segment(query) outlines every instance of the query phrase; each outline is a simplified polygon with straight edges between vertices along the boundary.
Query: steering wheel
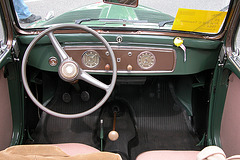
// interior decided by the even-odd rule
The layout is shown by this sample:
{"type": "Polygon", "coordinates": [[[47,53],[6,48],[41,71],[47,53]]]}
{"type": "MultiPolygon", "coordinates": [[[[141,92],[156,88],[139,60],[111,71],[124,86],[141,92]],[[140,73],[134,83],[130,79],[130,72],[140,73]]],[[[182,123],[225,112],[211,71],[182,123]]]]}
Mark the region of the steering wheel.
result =
{"type": "Polygon", "coordinates": [[[117,74],[117,68],[115,56],[113,51],[108,43],[102,36],[92,29],[85,26],[74,24],[62,24],[47,29],[42,32],[32,40],[25,52],[22,62],[22,76],[23,84],[28,95],[35,104],[41,109],[51,115],[62,118],[77,118],[85,116],[90,114],[95,111],[103,105],[107,100],[111,94],[114,88],[116,82],[117,74]],[[41,38],[46,35],[49,37],[49,38],[61,61],[58,69],[58,73],[61,79],[67,82],[72,82],[76,80],[82,80],[103,90],[106,92],[103,98],[94,106],[88,110],[80,113],[72,114],[65,114],[53,111],[42,105],[35,97],[32,93],[30,89],[27,81],[26,72],[26,68],[29,55],[32,49],[41,38]],[[64,50],[54,35],[53,31],[64,28],[75,28],[83,30],[91,34],[100,40],[109,52],[111,57],[113,70],[111,83],[108,85],[104,83],[93,77],[83,70],[80,67],[64,50]]]}

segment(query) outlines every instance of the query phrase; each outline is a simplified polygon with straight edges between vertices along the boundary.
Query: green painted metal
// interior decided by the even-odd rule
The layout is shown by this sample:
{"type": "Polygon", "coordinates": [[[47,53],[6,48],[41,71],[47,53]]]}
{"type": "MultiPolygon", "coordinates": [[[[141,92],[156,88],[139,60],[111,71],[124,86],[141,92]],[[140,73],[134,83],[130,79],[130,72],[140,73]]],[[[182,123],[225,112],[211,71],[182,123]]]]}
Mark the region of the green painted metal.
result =
{"type": "Polygon", "coordinates": [[[239,70],[234,66],[236,65],[234,65],[228,60],[225,65],[224,67],[230,70],[239,78],[240,78],[240,74],[239,70]]]}
{"type": "Polygon", "coordinates": [[[115,19],[119,19],[134,20],[138,20],[138,19],[133,9],[133,8],[123,6],[119,6],[115,5],[104,4],[103,6],[104,6],[100,14],[99,18],[115,19]]]}
{"type": "MultiPolygon", "coordinates": [[[[126,46],[131,46],[135,45],[142,46],[149,46],[162,47],[167,45],[171,47],[175,45],[173,45],[173,41],[175,37],[166,36],[146,35],[141,35],[121,34],[101,34],[109,43],[114,42],[115,44],[113,45],[126,46]],[[117,36],[121,36],[123,38],[123,42],[119,44],[116,44],[116,38],[117,36]]],[[[202,49],[207,50],[205,49],[213,50],[217,49],[221,47],[222,43],[221,41],[213,40],[197,39],[191,38],[184,38],[184,44],[188,50],[188,48],[191,48],[202,49]]],[[[96,38],[89,34],[57,34],[59,35],[55,35],[60,43],[69,42],[79,42],[77,43],[85,42],[89,42],[93,43],[95,42],[99,42],[96,38]]],[[[30,36],[19,36],[18,39],[22,44],[28,45],[33,39],[37,35],[32,35],[30,36]]],[[[40,40],[37,44],[50,44],[50,39],[46,36],[40,40]]]]}
{"type": "Polygon", "coordinates": [[[182,104],[185,108],[189,116],[193,116],[192,101],[192,78],[189,76],[184,77],[186,76],[183,77],[178,79],[175,85],[174,84],[175,88],[175,92],[178,99],[182,104]]]}

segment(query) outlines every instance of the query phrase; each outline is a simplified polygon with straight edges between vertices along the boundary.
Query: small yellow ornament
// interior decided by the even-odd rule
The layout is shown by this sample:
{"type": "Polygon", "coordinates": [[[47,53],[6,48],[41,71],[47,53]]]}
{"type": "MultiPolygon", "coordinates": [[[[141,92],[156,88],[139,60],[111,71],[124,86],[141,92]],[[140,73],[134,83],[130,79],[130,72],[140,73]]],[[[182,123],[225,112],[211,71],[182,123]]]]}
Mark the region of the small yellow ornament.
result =
{"type": "Polygon", "coordinates": [[[183,39],[180,37],[176,37],[173,42],[174,42],[174,45],[181,48],[183,50],[184,54],[184,62],[186,62],[187,61],[186,48],[183,43],[183,39]]]}
{"type": "Polygon", "coordinates": [[[180,37],[176,37],[174,40],[174,45],[178,47],[182,45],[183,43],[183,39],[180,37]]]}

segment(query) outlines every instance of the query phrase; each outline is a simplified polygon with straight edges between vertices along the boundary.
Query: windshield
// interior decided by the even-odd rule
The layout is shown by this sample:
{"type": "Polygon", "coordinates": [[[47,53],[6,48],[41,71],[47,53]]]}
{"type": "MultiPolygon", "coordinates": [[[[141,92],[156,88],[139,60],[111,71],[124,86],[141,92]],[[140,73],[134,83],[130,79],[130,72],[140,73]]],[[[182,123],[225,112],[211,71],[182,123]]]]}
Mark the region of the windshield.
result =
{"type": "Polygon", "coordinates": [[[183,31],[216,34],[220,31],[226,17],[230,0],[187,0],[183,1],[175,0],[139,0],[137,8],[105,3],[100,0],[55,0],[13,0],[14,7],[19,24],[23,28],[46,28],[57,24],[66,23],[75,23],[92,27],[123,29],[135,29],[152,30],[183,31]]]}

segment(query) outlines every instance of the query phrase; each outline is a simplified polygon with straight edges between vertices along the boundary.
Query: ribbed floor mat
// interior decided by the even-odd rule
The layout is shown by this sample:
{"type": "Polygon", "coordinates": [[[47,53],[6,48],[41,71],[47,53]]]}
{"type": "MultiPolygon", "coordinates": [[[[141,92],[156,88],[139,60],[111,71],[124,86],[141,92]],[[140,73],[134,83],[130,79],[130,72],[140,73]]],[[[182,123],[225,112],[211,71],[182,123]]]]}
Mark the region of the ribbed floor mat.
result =
{"type": "Polygon", "coordinates": [[[153,82],[147,83],[141,87],[135,87],[125,86],[126,88],[122,87],[121,90],[122,91],[121,96],[125,97],[128,101],[134,110],[138,136],[138,140],[137,145],[132,147],[130,151],[133,159],[138,155],[143,152],[151,150],[191,150],[199,150],[202,148],[195,146],[200,142],[197,138],[193,133],[188,121],[188,118],[184,109],[177,105],[174,101],[170,92],[167,81],[160,81],[158,82],[153,82]]]}

